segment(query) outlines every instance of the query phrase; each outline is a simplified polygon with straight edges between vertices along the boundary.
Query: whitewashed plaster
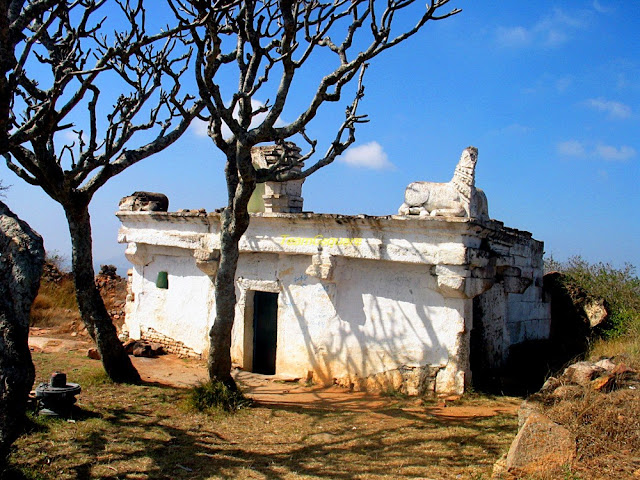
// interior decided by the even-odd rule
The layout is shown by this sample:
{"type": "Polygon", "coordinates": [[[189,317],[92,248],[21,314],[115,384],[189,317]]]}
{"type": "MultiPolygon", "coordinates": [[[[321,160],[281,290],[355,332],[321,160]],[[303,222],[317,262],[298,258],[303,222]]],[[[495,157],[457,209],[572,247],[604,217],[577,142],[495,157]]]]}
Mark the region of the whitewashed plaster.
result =
{"type": "MultiPolygon", "coordinates": [[[[542,304],[541,291],[536,283],[541,274],[542,245],[525,232],[505,228],[500,222],[454,217],[384,217],[265,213],[252,215],[250,227],[241,240],[236,289],[238,300],[232,338],[232,360],[240,366],[251,370],[253,290],[278,293],[278,323],[276,369],[278,375],[346,385],[356,389],[394,387],[410,393],[461,393],[470,379],[469,346],[473,317],[473,298],[488,292],[503,292],[485,298],[485,310],[492,310],[490,298],[499,300],[487,318],[500,324],[491,328],[501,334],[488,339],[501,354],[510,344],[534,336],[548,335],[548,308],[542,304]]],[[[198,353],[207,353],[208,331],[214,319],[215,304],[212,279],[216,272],[219,246],[219,214],[190,213],[120,212],[119,242],[128,244],[127,257],[134,265],[126,321],[131,338],[140,338],[148,327],[181,342],[198,353]],[[168,271],[169,289],[158,289],[155,283],[159,271],[168,271]]]]}

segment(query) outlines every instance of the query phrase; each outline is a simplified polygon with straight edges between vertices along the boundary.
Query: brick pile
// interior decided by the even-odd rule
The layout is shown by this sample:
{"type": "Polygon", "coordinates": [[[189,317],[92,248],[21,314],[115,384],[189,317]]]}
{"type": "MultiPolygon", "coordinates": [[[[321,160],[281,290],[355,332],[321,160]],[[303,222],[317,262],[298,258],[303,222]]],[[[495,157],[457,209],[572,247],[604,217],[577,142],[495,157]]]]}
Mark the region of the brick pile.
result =
{"type": "Polygon", "coordinates": [[[147,328],[146,331],[141,331],[141,339],[147,342],[161,345],[166,352],[174,354],[181,358],[192,358],[201,359],[202,355],[197,353],[192,349],[186,346],[183,342],[177,341],[156,331],[152,328],[147,328]]]}

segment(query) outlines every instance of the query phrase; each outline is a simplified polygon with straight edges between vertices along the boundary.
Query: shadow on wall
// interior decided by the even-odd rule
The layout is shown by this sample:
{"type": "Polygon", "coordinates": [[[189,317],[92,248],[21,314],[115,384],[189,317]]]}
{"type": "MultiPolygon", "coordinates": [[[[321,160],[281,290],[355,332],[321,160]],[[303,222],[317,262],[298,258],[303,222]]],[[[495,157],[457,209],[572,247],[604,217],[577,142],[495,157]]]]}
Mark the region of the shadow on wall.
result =
{"type": "Polygon", "coordinates": [[[315,284],[322,284],[333,307],[333,314],[323,319],[325,330],[321,338],[310,324],[304,313],[315,312],[314,299],[296,300],[290,287],[285,287],[283,292],[297,320],[316,379],[324,384],[335,383],[358,390],[363,389],[387,391],[398,390],[404,393],[419,394],[433,392],[437,372],[446,365],[450,355],[437,330],[445,329],[445,299],[430,288],[429,266],[384,263],[384,268],[370,260],[349,259],[336,264],[335,283],[323,284],[318,279],[310,279],[315,284]]]}
{"type": "Polygon", "coordinates": [[[474,388],[484,392],[513,395],[527,395],[538,391],[549,376],[553,375],[575,361],[582,359],[588,350],[590,342],[606,324],[606,313],[595,319],[588,314],[583,302],[572,297],[563,284],[560,272],[550,272],[544,276],[544,288],[545,300],[551,303],[551,319],[550,338],[545,340],[535,340],[513,345],[509,349],[507,362],[504,368],[486,371],[479,375],[474,375],[474,388]]]}

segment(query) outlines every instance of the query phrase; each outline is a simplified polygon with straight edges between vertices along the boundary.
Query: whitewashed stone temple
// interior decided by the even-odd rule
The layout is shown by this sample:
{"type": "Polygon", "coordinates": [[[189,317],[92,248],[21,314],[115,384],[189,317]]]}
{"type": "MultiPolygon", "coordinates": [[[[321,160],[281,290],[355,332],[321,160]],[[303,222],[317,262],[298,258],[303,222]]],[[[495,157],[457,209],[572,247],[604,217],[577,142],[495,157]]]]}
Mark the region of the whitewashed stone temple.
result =
{"type": "MultiPolygon", "coordinates": [[[[242,370],[369,390],[396,389],[409,394],[461,394],[476,370],[502,367],[507,359],[510,347],[526,341],[549,338],[550,310],[542,291],[543,244],[526,232],[515,230],[489,218],[486,197],[473,183],[478,151],[471,146],[464,151],[450,183],[415,182],[408,186],[398,215],[379,216],[303,213],[300,181],[287,184],[265,184],[261,204],[240,244],[241,251],[236,283],[238,301],[233,332],[232,359],[242,370]]],[[[119,242],[127,244],[126,255],[132,265],[125,326],[130,337],[163,343],[168,350],[183,354],[205,355],[208,348],[208,333],[215,316],[213,283],[219,252],[219,214],[200,211],[146,211],[158,207],[138,193],[121,201],[119,242]]],[[[277,147],[256,147],[253,162],[264,165],[277,147]]]]}

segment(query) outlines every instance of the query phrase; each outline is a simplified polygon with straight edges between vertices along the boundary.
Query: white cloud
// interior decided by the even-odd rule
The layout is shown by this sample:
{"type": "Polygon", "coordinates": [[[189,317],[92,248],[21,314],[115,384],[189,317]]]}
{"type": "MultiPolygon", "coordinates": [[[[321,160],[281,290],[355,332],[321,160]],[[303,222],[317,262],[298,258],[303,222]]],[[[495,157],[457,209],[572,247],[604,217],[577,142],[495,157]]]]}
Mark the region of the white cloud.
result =
{"type": "Polygon", "coordinates": [[[586,156],[586,151],[585,147],[581,142],[574,140],[568,140],[570,141],[561,142],[557,145],[557,149],[558,153],[565,156],[584,157],[586,156]]]}
{"type": "MultiPolygon", "coordinates": [[[[208,123],[198,119],[195,119],[190,126],[190,127],[195,135],[204,137],[208,136],[208,123]]],[[[250,128],[253,128],[259,125],[265,118],[268,112],[262,112],[253,118],[250,128]]],[[[232,133],[229,127],[223,122],[222,129],[223,138],[227,139],[231,137],[232,133]]],[[[252,98],[251,103],[254,111],[260,108],[264,107],[264,103],[252,98]]],[[[275,122],[275,126],[281,126],[286,123],[279,117],[275,122]]],[[[234,111],[234,118],[237,118],[237,107],[234,111]]]]}
{"type": "Polygon", "coordinates": [[[351,167],[360,168],[366,168],[378,170],[396,168],[388,159],[388,157],[379,143],[374,141],[358,146],[349,148],[343,155],[339,157],[339,160],[344,162],[351,167]]]}
{"type": "Polygon", "coordinates": [[[562,93],[568,89],[571,85],[573,81],[571,77],[562,77],[558,79],[557,79],[555,83],[556,90],[560,93],[562,93]]]}
{"type": "Polygon", "coordinates": [[[601,98],[590,99],[585,102],[590,108],[607,113],[609,118],[616,119],[624,119],[631,116],[632,110],[629,106],[620,102],[608,100],[601,98]]]}
{"type": "Polygon", "coordinates": [[[611,9],[613,8],[609,8],[602,5],[598,0],[594,0],[592,4],[594,9],[595,10],[600,13],[607,13],[613,10],[611,9]]]}
{"type": "Polygon", "coordinates": [[[208,123],[202,120],[195,118],[197,119],[193,120],[189,128],[190,128],[195,135],[204,137],[208,136],[208,123]]]}
{"type": "Polygon", "coordinates": [[[574,12],[569,14],[558,8],[556,8],[551,14],[541,19],[529,27],[522,26],[504,27],[499,27],[496,32],[496,39],[499,45],[510,48],[520,48],[530,46],[537,46],[556,47],[566,42],[570,38],[573,31],[583,29],[587,26],[586,15],[580,12],[574,12]]]}
{"type": "Polygon", "coordinates": [[[613,146],[601,144],[597,146],[595,151],[596,155],[605,160],[612,161],[625,161],[629,160],[637,155],[637,153],[635,149],[629,146],[624,145],[618,148],[613,146]]]}
{"type": "Polygon", "coordinates": [[[498,43],[502,46],[515,48],[529,45],[532,41],[532,33],[524,27],[518,26],[516,27],[499,27],[496,34],[498,43]]]}
{"type": "Polygon", "coordinates": [[[570,157],[587,158],[597,158],[609,161],[627,161],[637,156],[637,151],[632,147],[625,145],[618,147],[602,144],[598,144],[594,146],[590,146],[586,145],[582,142],[575,140],[568,140],[557,144],[557,152],[561,155],[570,157]]]}

